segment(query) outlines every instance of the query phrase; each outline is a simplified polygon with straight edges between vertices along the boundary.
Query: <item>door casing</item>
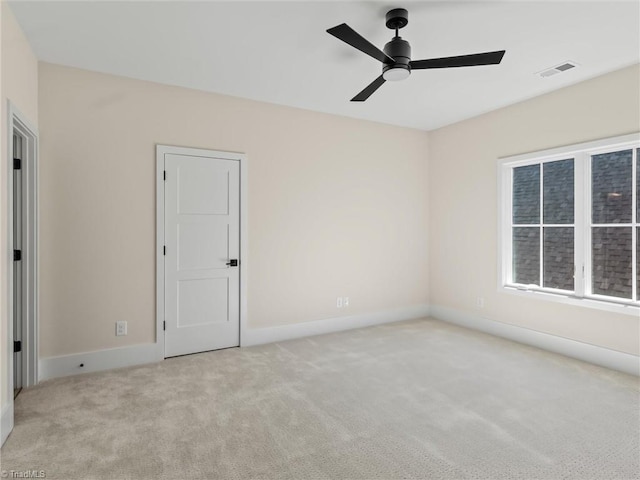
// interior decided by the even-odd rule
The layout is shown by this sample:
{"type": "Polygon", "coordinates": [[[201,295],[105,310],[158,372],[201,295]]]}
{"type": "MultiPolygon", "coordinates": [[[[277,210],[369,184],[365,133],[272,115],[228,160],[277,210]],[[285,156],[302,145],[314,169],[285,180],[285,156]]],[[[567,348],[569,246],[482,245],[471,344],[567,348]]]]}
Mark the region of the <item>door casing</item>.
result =
{"type": "Polygon", "coordinates": [[[165,223],[165,192],[164,169],[165,155],[170,154],[209,157],[239,161],[240,165],[240,257],[241,261],[239,266],[240,288],[240,302],[239,306],[240,326],[240,346],[243,346],[245,333],[247,329],[247,276],[249,264],[248,251],[248,159],[247,154],[185,147],[162,145],[156,145],[156,152],[156,301],[156,343],[160,345],[164,356],[164,331],[163,326],[165,319],[165,278],[164,249],[165,241],[164,237],[165,223]]]}

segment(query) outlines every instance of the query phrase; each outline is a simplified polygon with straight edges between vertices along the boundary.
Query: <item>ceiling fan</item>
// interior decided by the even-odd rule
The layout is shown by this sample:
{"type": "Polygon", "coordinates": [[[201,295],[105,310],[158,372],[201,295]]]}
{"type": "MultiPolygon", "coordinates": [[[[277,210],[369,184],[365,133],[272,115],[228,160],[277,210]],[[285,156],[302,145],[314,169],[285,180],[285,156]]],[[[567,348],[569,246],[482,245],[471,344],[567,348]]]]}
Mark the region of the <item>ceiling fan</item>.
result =
{"type": "Polygon", "coordinates": [[[361,102],[366,100],[386,81],[398,81],[408,78],[412,70],[459,67],[488,65],[499,64],[505,54],[505,50],[450,57],[436,58],[421,60],[411,60],[411,49],[410,44],[398,35],[398,30],[408,25],[408,10],[401,8],[395,8],[386,13],[386,26],[395,32],[394,38],[384,46],[383,52],[346,24],[341,24],[327,30],[328,33],[377,60],[383,63],[383,73],[354,97],[350,101],[361,102]]]}

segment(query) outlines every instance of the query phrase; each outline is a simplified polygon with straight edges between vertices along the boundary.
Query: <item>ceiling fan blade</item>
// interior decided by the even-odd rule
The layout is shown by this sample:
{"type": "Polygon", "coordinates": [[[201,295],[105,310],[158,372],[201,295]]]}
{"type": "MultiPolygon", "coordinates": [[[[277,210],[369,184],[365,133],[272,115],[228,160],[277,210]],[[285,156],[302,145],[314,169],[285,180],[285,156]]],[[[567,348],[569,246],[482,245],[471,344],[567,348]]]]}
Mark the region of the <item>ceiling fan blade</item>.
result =
{"type": "Polygon", "coordinates": [[[394,63],[394,60],[359,34],[345,23],[326,30],[328,33],[357,49],[367,54],[383,63],[394,63]]]}
{"type": "Polygon", "coordinates": [[[381,85],[386,81],[381,74],[370,84],[353,98],[352,97],[351,101],[356,102],[362,102],[368,99],[381,85]]]}
{"type": "Polygon", "coordinates": [[[499,64],[504,56],[505,52],[504,50],[500,51],[489,52],[451,57],[447,57],[430,59],[411,61],[410,66],[412,70],[419,69],[430,69],[443,68],[460,67],[477,66],[499,64]]]}

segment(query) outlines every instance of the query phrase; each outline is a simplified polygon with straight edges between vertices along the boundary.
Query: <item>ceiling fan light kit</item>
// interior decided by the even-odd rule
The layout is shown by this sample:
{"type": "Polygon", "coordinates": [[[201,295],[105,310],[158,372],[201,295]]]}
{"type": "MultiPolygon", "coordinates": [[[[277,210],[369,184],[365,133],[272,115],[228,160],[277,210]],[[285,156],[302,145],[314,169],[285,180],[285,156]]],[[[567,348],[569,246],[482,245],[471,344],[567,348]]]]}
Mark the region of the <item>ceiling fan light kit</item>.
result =
{"type": "Polygon", "coordinates": [[[386,27],[395,31],[395,36],[384,46],[383,51],[379,49],[344,23],[327,30],[328,33],[377,60],[382,63],[382,74],[350,101],[363,102],[387,81],[396,81],[403,80],[409,77],[412,70],[474,66],[499,64],[505,54],[504,50],[467,55],[411,61],[411,45],[398,35],[398,30],[405,27],[408,23],[408,10],[398,7],[387,12],[386,17],[386,27]]]}

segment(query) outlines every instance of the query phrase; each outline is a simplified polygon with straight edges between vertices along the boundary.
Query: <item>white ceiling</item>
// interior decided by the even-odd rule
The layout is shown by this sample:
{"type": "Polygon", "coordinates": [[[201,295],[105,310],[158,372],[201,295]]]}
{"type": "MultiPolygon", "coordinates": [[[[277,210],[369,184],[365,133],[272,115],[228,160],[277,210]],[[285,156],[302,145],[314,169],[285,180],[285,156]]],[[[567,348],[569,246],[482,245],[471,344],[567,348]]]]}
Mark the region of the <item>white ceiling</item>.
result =
{"type": "Polygon", "coordinates": [[[15,1],[10,4],[39,60],[96,71],[420,129],[430,130],[639,62],[640,58],[640,4],[636,1],[565,2],[549,1],[527,2],[333,2],[192,2],[188,1],[154,2],[61,2],[15,1]],[[507,49],[501,65],[492,66],[416,71],[404,82],[387,82],[364,104],[348,101],[381,73],[381,64],[326,33],[326,29],[345,22],[380,48],[393,36],[383,23],[386,11],[397,6],[409,9],[409,24],[400,34],[411,43],[413,60],[507,49]],[[577,62],[581,67],[543,80],[534,74],[568,60],[577,62]]]}

